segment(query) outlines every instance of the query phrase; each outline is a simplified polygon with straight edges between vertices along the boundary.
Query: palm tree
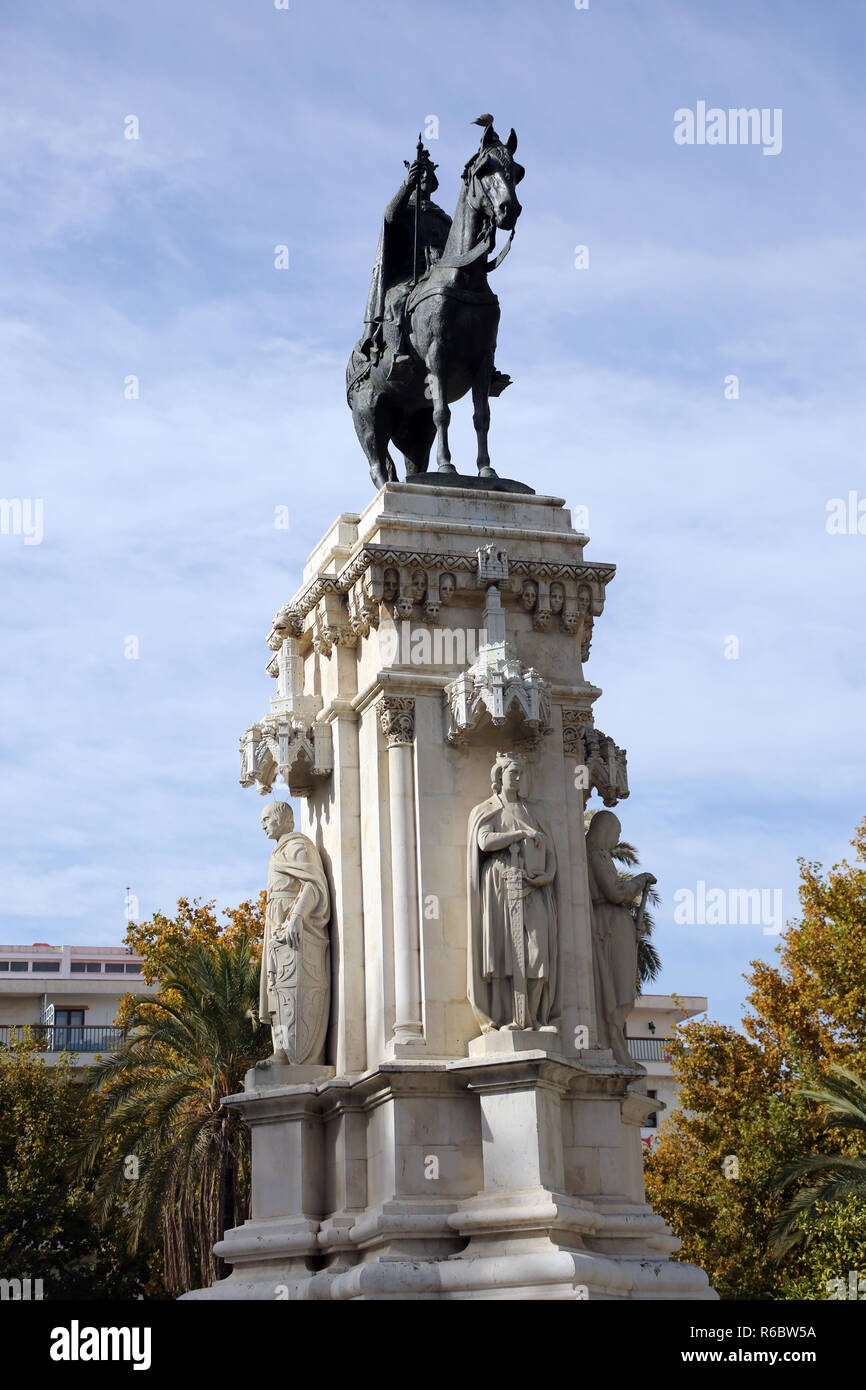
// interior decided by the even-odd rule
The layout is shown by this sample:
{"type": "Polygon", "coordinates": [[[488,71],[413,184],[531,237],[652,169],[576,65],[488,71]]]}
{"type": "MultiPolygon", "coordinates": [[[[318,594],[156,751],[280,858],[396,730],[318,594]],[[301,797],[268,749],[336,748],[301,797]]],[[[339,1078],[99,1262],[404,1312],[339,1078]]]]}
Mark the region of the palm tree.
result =
{"type": "MultiPolygon", "coordinates": [[[[640,994],[643,986],[652,982],[661,972],[661,960],[656,947],[650,939],[655,926],[654,918],[649,910],[645,909],[642,924],[642,933],[638,939],[638,985],[640,994]]],[[[639,857],[637,849],[628,842],[620,841],[611,852],[612,858],[630,872],[620,874],[621,878],[632,877],[633,871],[639,867],[639,857]]],[[[650,885],[647,895],[647,903],[657,907],[661,904],[661,898],[656,889],[650,885]]],[[[629,908],[637,923],[639,898],[636,898],[629,908]]],[[[584,827],[587,829],[595,811],[587,811],[584,815],[584,827]]]]}
{"type": "Polygon", "coordinates": [[[94,1201],[102,1220],[118,1198],[127,1202],[133,1251],[144,1237],[162,1238],[165,1286],[174,1293],[211,1283],[222,1271],[212,1252],[213,1242],[248,1215],[250,1180],[249,1133],[235,1110],[220,1106],[222,1096],[242,1091],[245,1071],[270,1051],[269,1031],[257,1022],[259,966],[255,945],[246,935],[214,945],[195,941],[172,942],[165,948],[158,996],[138,1001],[130,1021],[130,1032],[117,1052],[90,1070],[87,1083],[100,1105],[101,1117],[80,1159],[82,1171],[98,1170],[94,1201]]]}
{"type": "MultiPolygon", "coordinates": [[[[780,1192],[797,1180],[808,1176],[818,1180],[798,1191],[774,1227],[772,1238],[775,1256],[780,1259],[801,1240],[810,1238],[800,1218],[816,1215],[818,1207],[841,1203],[854,1196],[866,1201],[866,1158],[841,1154],[812,1154],[789,1163],[781,1172],[774,1186],[780,1192]]],[[[843,1066],[832,1064],[833,1075],[825,1079],[823,1089],[802,1089],[795,1093],[816,1101],[824,1107],[824,1130],[846,1130],[866,1135],[866,1080],[843,1066]]]]}

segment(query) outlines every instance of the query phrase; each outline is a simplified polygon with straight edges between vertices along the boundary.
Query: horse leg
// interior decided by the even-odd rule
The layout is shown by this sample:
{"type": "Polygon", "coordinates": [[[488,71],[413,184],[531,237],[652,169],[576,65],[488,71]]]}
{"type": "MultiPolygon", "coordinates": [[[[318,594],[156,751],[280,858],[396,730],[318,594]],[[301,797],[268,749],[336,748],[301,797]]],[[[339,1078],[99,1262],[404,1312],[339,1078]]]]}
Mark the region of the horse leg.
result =
{"type": "Polygon", "coordinates": [[[351,410],[357,435],[368,461],[372,480],[377,489],[390,480],[396,480],[396,470],[388,452],[390,412],[383,410],[381,400],[374,402],[370,394],[365,392],[356,396],[351,410]]]}
{"type": "Polygon", "coordinates": [[[431,446],[437,434],[431,410],[425,408],[405,417],[393,434],[393,443],[404,454],[407,479],[427,472],[431,446]]]}
{"type": "Polygon", "coordinates": [[[448,429],[450,424],[451,414],[447,399],[447,371],[443,344],[438,339],[433,342],[427,357],[427,376],[433,407],[433,419],[437,436],[437,464],[439,471],[456,472],[456,468],[452,465],[448,439],[448,429]]]}
{"type": "Polygon", "coordinates": [[[491,466],[488,449],[488,438],[490,422],[489,391],[492,372],[492,356],[490,356],[475,377],[472,386],[473,410],[473,422],[477,437],[477,467],[480,476],[497,476],[491,466]]]}
{"type": "Polygon", "coordinates": [[[376,409],[368,392],[358,392],[352,402],[352,416],[357,436],[368,461],[372,481],[378,489],[388,480],[387,459],[382,457],[377,439],[376,422],[376,409]]]}

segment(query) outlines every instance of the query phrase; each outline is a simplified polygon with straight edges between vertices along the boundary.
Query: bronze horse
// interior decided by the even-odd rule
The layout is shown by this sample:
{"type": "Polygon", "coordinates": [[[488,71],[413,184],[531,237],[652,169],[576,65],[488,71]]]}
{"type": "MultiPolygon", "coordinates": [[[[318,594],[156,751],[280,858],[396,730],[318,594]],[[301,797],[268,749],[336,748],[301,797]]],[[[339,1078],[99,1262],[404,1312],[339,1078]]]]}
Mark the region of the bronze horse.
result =
{"type": "Polygon", "coordinates": [[[509,249],[521,208],[514,189],[526,172],[514,159],[518,141],[513,128],[504,144],[488,124],[478,151],[462,171],[463,183],[443,253],[418,280],[406,299],[404,325],[410,360],[409,371],[395,379],[388,352],[372,361],[358,343],[347,367],[347,396],[358,437],[370,464],[371,477],[378,488],[398,475],[388,449],[390,441],[404,454],[407,480],[427,472],[432,441],[437,438],[437,465],[440,472],[454,473],[448,441],[450,404],[472,391],[474,425],[478,440],[477,465],[480,477],[496,477],[488,454],[489,398],[508,385],[508,377],[494,376],[494,357],[500,313],[498,299],[488,285],[488,274],[499,265],[509,249]],[[512,233],[496,260],[490,259],[498,228],[512,233]]]}

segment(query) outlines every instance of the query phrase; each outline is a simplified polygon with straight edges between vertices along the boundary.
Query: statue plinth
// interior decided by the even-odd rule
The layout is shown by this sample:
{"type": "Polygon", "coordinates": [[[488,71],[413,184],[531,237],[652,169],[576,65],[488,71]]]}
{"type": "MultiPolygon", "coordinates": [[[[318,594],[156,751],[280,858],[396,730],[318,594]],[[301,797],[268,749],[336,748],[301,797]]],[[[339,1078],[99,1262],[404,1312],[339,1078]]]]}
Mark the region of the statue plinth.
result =
{"type": "Polygon", "coordinates": [[[279,718],[312,721],[319,730],[316,776],[299,773],[297,741],[282,751],[266,725],[245,735],[247,751],[270,739],[268,756],[244,762],[244,776],[270,791],[282,755],[286,774],[305,787],[300,828],[320,854],[329,887],[332,991],[325,1075],[300,1076],[298,1068],[255,1068],[248,1092],[227,1098],[253,1130],[252,1220],[227,1235],[218,1252],[234,1266],[230,1279],[193,1297],[359,1299],[714,1298],[702,1271],[669,1260],[678,1243],[644,1200],[640,1127],[652,1103],[641,1093],[642,1067],[614,1059],[598,1026],[584,810],[592,791],[611,806],[628,794],[624,752],[594,725],[593,708],[601,691],[583,675],[593,622],[600,616],[614,566],[584,560],[587,537],[574,529],[561,498],[438,485],[433,473],[427,483],[387,483],[362,514],[343,514],[313,550],[299,592],[278,612],[269,640],[279,718]],[[486,903],[488,944],[477,956],[481,981],[500,982],[485,994],[472,970],[471,852],[478,856],[479,901],[486,903]],[[516,755],[523,773],[490,779],[501,751],[516,755]],[[519,967],[517,985],[496,945],[506,930],[519,967]],[[496,1026],[515,1010],[532,1026],[480,1030],[479,1013],[496,1026]]]}

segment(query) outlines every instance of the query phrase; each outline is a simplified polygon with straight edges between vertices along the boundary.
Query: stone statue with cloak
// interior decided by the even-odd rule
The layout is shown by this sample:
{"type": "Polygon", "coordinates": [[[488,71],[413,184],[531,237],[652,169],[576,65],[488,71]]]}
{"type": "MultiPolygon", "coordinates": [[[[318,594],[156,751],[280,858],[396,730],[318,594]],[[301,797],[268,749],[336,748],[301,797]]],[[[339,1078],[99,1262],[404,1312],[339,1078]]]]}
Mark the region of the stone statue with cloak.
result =
{"type": "Polygon", "coordinates": [[[536,1029],[555,1032],[559,1009],[557,915],[555,891],[557,864],[553,839],[535,804],[519,795],[523,768],[520,758],[508,753],[498,754],[491,773],[492,796],[471,810],[468,827],[468,997],[483,1034],[494,1029],[536,1029]]]}
{"type": "Polygon", "coordinates": [[[634,1005],[638,988],[638,943],[640,932],[640,911],[636,916],[631,905],[657,880],[650,872],[628,877],[621,875],[611,854],[621,837],[621,823],[612,811],[602,809],[593,816],[586,834],[588,873],[592,912],[593,975],[599,1046],[612,1049],[615,1061],[634,1067],[625,1036],[625,1022],[634,1005]]]}
{"type": "Polygon", "coordinates": [[[314,842],[294,829],[293,809],[287,802],[275,801],[263,808],[262,829],[276,843],[269,865],[260,984],[259,1017],[272,1026],[274,1047],[273,1063],[324,1064],[331,995],[329,947],[330,894],[321,858],[314,842]]]}

